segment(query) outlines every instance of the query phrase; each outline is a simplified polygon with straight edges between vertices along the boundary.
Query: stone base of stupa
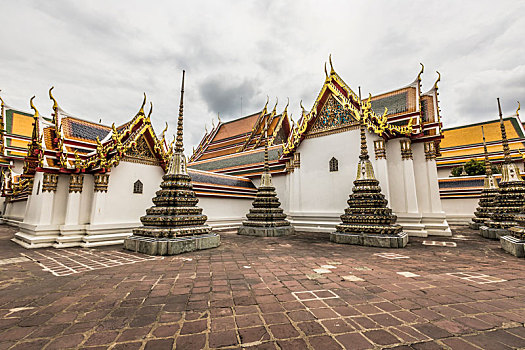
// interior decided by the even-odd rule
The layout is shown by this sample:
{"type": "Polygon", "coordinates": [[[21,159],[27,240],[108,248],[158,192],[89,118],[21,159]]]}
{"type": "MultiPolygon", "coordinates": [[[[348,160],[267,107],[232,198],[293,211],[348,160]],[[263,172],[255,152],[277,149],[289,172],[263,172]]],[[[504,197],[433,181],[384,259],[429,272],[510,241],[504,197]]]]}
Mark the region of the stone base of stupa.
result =
{"type": "Polygon", "coordinates": [[[294,228],[290,225],[286,226],[272,227],[258,227],[241,225],[238,230],[239,235],[255,236],[262,237],[274,237],[285,236],[290,235],[294,233],[294,228]]]}
{"type": "Polygon", "coordinates": [[[501,236],[505,236],[509,234],[508,230],[499,228],[493,228],[486,226],[481,226],[478,233],[482,237],[494,240],[498,240],[501,236]]]}
{"type": "Polygon", "coordinates": [[[470,229],[475,230],[479,230],[481,226],[485,225],[483,223],[471,222],[470,222],[468,226],[469,226],[470,229]]]}
{"type": "Polygon", "coordinates": [[[163,256],[168,255],[176,255],[188,252],[213,248],[220,246],[220,235],[215,233],[209,233],[207,234],[175,237],[171,238],[159,238],[153,237],[132,235],[124,240],[124,249],[150,255],[159,255],[163,256]]]}
{"type": "Polygon", "coordinates": [[[521,258],[525,258],[525,240],[521,240],[515,237],[509,235],[505,235],[500,237],[500,241],[502,249],[503,249],[507,252],[517,257],[521,258]]]}
{"type": "Polygon", "coordinates": [[[350,233],[337,231],[330,234],[330,241],[341,244],[347,244],[367,246],[389,248],[404,248],[408,243],[408,234],[404,232],[390,235],[384,234],[360,233],[350,233]]]}

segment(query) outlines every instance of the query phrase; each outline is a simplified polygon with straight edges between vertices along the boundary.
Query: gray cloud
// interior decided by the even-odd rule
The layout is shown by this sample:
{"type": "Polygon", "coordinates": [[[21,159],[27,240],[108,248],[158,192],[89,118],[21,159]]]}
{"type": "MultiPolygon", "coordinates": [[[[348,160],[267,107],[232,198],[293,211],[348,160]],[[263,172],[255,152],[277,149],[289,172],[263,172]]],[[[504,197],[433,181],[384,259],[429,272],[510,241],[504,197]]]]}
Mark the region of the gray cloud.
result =
{"type": "Polygon", "coordinates": [[[362,87],[363,93],[378,93],[401,87],[413,81],[419,71],[419,62],[424,62],[423,86],[426,91],[436,80],[435,70],[441,71],[440,101],[445,127],[491,119],[496,116],[495,97],[501,97],[506,114],[514,113],[517,99],[525,102],[522,34],[525,30],[525,3],[516,0],[486,1],[442,1],[423,4],[417,0],[360,2],[324,1],[281,2],[277,1],[219,1],[176,2],[161,0],[152,3],[135,0],[46,1],[21,0],[2,3],[0,21],[6,30],[1,31],[0,86],[4,100],[14,107],[27,110],[29,98],[34,94],[41,114],[49,116],[51,103],[47,97],[48,88],[55,84],[55,95],[64,109],[75,115],[97,121],[122,123],[132,118],[140,105],[144,90],[155,106],[152,121],[159,133],[167,120],[173,132],[176,122],[181,70],[187,69],[185,104],[185,141],[187,149],[199,142],[206,124],[220,112],[224,121],[239,116],[241,95],[244,115],[260,110],[268,95],[281,101],[279,110],[290,97],[290,111],[296,119],[300,115],[299,100],[308,108],[313,104],[324,80],[323,65],[331,52],[336,70],[353,90],[362,87]]]}
{"type": "Polygon", "coordinates": [[[258,84],[257,80],[248,80],[236,81],[235,78],[220,75],[209,77],[202,82],[199,91],[203,100],[207,105],[209,111],[216,114],[219,113],[224,116],[223,119],[231,119],[232,116],[239,117],[241,106],[241,97],[243,106],[243,114],[249,114],[255,111],[250,110],[255,99],[259,92],[257,88],[258,84]]]}

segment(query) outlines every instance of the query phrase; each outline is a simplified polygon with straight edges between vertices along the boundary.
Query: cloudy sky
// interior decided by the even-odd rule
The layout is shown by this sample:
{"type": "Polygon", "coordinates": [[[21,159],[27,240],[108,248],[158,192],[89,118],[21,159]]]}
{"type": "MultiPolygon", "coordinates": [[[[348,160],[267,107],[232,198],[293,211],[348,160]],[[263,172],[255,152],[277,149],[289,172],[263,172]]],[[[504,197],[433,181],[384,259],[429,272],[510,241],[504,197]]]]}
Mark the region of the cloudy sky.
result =
{"type": "Polygon", "coordinates": [[[80,1],[17,1],[3,1],[0,13],[0,90],[5,102],[15,108],[29,111],[29,97],[36,95],[36,104],[42,114],[49,115],[52,104],[47,95],[50,86],[55,85],[54,94],[62,108],[72,114],[89,120],[122,123],[132,118],[141,104],[143,91],[154,104],[152,120],[159,133],[167,120],[173,134],[178,108],[181,70],[186,68],[185,115],[186,146],[190,148],[198,142],[219,112],[223,121],[234,119],[242,115],[254,113],[263,107],[267,95],[279,99],[278,111],[284,108],[286,97],[290,98],[290,110],[295,118],[300,115],[299,100],[308,108],[312,106],[324,80],[323,65],[331,52],[335,69],[354,90],[361,86],[363,92],[375,94],[401,87],[413,81],[420,69],[419,62],[424,63],[423,90],[430,89],[437,77],[436,69],[443,75],[440,85],[440,104],[445,127],[491,119],[497,116],[496,97],[501,97],[505,114],[514,113],[519,99],[525,104],[525,1],[398,1],[394,0],[372,1],[137,1],[128,0],[80,1]]]}

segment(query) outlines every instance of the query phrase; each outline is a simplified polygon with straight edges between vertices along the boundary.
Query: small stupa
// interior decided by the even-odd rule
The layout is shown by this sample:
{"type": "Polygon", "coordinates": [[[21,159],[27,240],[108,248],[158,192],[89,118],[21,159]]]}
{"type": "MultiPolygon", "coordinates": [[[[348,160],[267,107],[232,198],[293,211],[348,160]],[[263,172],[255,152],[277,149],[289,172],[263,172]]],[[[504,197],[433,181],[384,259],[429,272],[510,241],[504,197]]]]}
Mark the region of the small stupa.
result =
{"type": "Polygon", "coordinates": [[[488,154],[483,126],[481,126],[483,139],[485,171],[486,175],[484,182],[484,186],[478,204],[476,211],[474,212],[475,216],[469,224],[470,229],[479,230],[480,227],[485,225],[490,219],[490,216],[494,210],[494,205],[493,201],[499,190],[498,184],[492,173],[491,165],[488,154]]]}
{"type": "Polygon", "coordinates": [[[520,171],[517,165],[511,159],[509,147],[502,115],[500,102],[498,97],[498,105],[501,131],[504,155],[504,162],[501,169],[502,175],[499,185],[500,189],[494,198],[493,205],[493,212],[485,226],[480,226],[480,235],[486,238],[497,239],[508,234],[508,229],[517,225],[515,216],[521,213],[521,209],[525,204],[525,182],[520,175],[520,171]]]}
{"type": "Polygon", "coordinates": [[[140,218],[143,226],[133,230],[133,235],[124,240],[125,249],[152,255],[174,255],[187,252],[217,247],[220,243],[220,236],[212,231],[211,227],[206,224],[207,216],[202,214],[202,208],[197,207],[198,200],[192,187],[191,178],[187,172],[183,144],[183,103],[185,70],[183,73],[176,141],[172,156],[166,173],[160,186],[161,188],[153,199],[154,206],[146,210],[146,215],[140,218]]]}
{"type": "Polygon", "coordinates": [[[341,217],[342,223],[336,226],[336,232],[330,233],[330,241],[338,243],[380,247],[399,248],[405,247],[408,242],[408,236],[399,224],[396,224],[397,216],[393,214],[391,209],[387,207],[388,201],[382,193],[378,181],[375,177],[374,170],[369,158],[365,130],[365,121],[371,108],[370,100],[361,103],[361,107],[359,115],[360,125],[361,151],[357,168],[357,175],[352,192],[347,202],[349,206],[341,217]]]}
{"type": "Polygon", "coordinates": [[[286,215],[280,206],[280,202],[272,182],[272,178],[269,167],[268,144],[268,120],[266,117],[265,122],[264,169],[261,179],[260,185],[257,190],[256,197],[253,202],[253,206],[246,216],[248,220],[244,221],[237,231],[239,235],[261,236],[266,237],[285,236],[293,233],[294,229],[290,222],[286,220],[286,215]]]}

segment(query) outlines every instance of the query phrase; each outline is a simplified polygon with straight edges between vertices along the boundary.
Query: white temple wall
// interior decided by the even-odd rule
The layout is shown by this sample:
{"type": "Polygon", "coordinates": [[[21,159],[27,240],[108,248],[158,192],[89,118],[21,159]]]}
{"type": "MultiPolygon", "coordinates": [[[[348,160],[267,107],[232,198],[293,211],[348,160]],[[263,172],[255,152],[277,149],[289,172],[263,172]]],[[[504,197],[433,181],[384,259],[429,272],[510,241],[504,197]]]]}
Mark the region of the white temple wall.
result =
{"type": "MultiPolygon", "coordinates": [[[[293,173],[289,173],[291,189],[289,207],[289,213],[292,223],[298,231],[312,231],[333,232],[347,206],[347,201],[355,180],[360,151],[360,132],[358,128],[350,131],[303,140],[296,151],[300,154],[300,167],[295,169],[293,173]],[[338,160],[338,171],[329,172],[329,161],[333,156],[338,160]]],[[[372,162],[375,167],[375,160],[373,148],[374,136],[367,132],[368,151],[372,162]]]]}
{"type": "Polygon", "coordinates": [[[153,206],[152,199],[159,188],[164,172],[161,166],[156,166],[122,161],[110,171],[107,192],[94,192],[91,206],[90,223],[86,227],[86,235],[82,238],[84,242],[81,246],[88,247],[102,245],[121,244],[124,238],[132,234],[132,229],[141,225],[140,217],[144,215],[147,208],[153,206]],[[143,193],[139,194],[133,193],[133,185],[138,179],[143,183],[143,193]]]}

